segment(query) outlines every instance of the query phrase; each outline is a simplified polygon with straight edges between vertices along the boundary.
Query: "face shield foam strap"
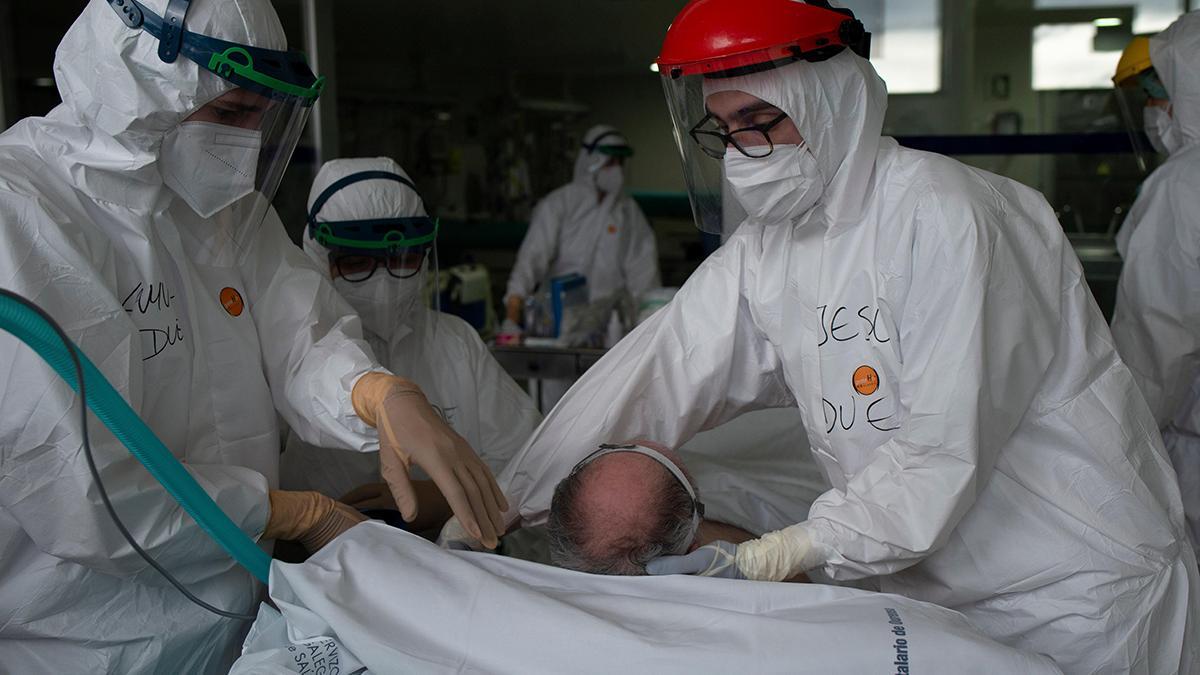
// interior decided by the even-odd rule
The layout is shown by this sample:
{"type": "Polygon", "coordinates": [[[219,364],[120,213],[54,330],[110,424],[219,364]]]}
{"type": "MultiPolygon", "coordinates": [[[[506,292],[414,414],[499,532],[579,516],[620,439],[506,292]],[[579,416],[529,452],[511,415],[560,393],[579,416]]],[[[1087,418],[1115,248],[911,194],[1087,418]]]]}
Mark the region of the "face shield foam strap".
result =
{"type": "Polygon", "coordinates": [[[431,245],[436,239],[439,227],[438,220],[425,216],[386,218],[339,221],[319,221],[318,217],[321,210],[331,197],[339,191],[353,184],[370,180],[388,180],[400,183],[417,192],[415,185],[405,177],[395,173],[384,171],[363,171],[346,176],[328,186],[315,200],[307,217],[310,235],[318,243],[328,248],[341,248],[374,252],[399,250],[431,245]]]}
{"type": "MultiPolygon", "coordinates": [[[[583,470],[586,466],[603,456],[616,453],[631,453],[640,454],[655,460],[668,470],[684,488],[691,499],[693,507],[691,529],[693,540],[703,518],[705,509],[704,504],[699,500],[691,483],[683,472],[677,465],[661,452],[652,448],[633,444],[623,445],[601,444],[598,449],[579,462],[570,472],[572,476],[583,470]]],[[[679,554],[687,552],[673,552],[679,554]]]]}
{"type": "Polygon", "coordinates": [[[610,130],[600,134],[590,143],[583,143],[582,147],[590,153],[599,153],[607,156],[620,157],[631,157],[634,153],[633,149],[627,145],[616,145],[600,146],[601,141],[610,137],[619,137],[622,135],[615,130],[610,130]]]}
{"type": "Polygon", "coordinates": [[[236,85],[276,100],[295,100],[307,108],[315,102],[324,88],[326,79],[315,77],[302,54],[294,51],[283,51],[255,48],[186,31],[185,19],[190,0],[170,0],[162,18],[158,16],[136,0],[106,0],[128,28],[144,30],[160,41],[158,56],[166,63],[173,63],[180,53],[201,67],[236,85]]]}

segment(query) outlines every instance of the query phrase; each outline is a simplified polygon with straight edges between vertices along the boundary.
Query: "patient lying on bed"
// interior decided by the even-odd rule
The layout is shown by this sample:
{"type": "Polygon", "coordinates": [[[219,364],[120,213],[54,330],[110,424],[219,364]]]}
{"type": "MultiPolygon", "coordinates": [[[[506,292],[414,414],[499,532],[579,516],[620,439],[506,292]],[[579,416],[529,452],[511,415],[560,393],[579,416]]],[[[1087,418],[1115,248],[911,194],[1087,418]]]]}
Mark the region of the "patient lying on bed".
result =
{"type": "Polygon", "coordinates": [[[605,446],[581,462],[555,489],[548,522],[551,560],[558,566],[584,572],[615,575],[644,575],[646,563],[661,555],[685,553],[717,539],[738,543],[753,538],[752,534],[731,525],[703,519],[703,507],[693,480],[678,454],[664,447],[643,441],[633,444],[605,446]]]}

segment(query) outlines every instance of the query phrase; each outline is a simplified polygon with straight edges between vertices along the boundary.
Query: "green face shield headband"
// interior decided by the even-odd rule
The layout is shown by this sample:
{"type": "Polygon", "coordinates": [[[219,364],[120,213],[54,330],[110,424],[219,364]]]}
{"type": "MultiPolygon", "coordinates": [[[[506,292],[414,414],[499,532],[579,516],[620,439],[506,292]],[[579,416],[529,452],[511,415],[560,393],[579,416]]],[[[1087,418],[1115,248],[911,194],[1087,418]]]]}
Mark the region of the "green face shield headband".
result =
{"type": "Polygon", "coordinates": [[[633,156],[634,152],[633,148],[625,144],[617,145],[601,145],[602,141],[610,137],[621,137],[617,131],[607,131],[599,135],[590,143],[583,143],[582,147],[590,153],[598,153],[610,157],[627,158],[633,156]]]}
{"type": "Polygon", "coordinates": [[[401,183],[416,192],[416,187],[411,181],[400,175],[385,171],[364,171],[343,177],[326,188],[314,201],[307,218],[310,236],[318,243],[335,251],[368,254],[382,254],[392,252],[411,252],[415,249],[428,249],[436,239],[438,230],[438,221],[427,216],[382,218],[338,221],[320,220],[320,211],[333,195],[351,185],[368,180],[387,180],[401,183]]]}

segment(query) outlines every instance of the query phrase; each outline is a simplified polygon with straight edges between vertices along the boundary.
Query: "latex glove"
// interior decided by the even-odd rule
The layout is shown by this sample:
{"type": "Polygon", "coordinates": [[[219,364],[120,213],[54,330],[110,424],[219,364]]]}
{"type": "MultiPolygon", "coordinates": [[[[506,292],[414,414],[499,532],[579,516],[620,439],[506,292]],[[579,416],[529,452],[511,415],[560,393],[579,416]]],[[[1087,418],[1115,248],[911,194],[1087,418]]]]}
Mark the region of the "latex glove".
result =
{"type": "Polygon", "coordinates": [[[823,565],[825,558],[812,544],[805,525],[801,523],[737,545],[719,540],[698,549],[684,556],[665,556],[652,561],[647,566],[648,574],[686,574],[766,581],[783,581],[823,565]]]}
{"type": "Polygon", "coordinates": [[[444,549],[451,550],[482,551],[483,547],[476,537],[467,532],[457,517],[452,517],[444,525],[437,540],[437,544],[444,549]]]}
{"type": "Polygon", "coordinates": [[[404,519],[411,523],[418,514],[418,499],[409,476],[410,464],[415,463],[429,474],[465,528],[488,548],[496,548],[502,526],[502,516],[508,505],[491,472],[462,437],[447,425],[431,406],[417,385],[394,375],[374,372],[363,375],[355,385],[351,396],[354,409],[361,419],[379,431],[381,473],[404,519]]]}
{"type": "Polygon", "coordinates": [[[343,532],[368,519],[356,510],[316,492],[271,490],[269,494],[270,512],[262,538],[299,541],[309,553],[315,553],[343,532]]]}
{"type": "Polygon", "coordinates": [[[647,574],[654,575],[684,574],[737,579],[747,579],[737,566],[736,557],[738,545],[724,540],[718,540],[684,555],[663,556],[649,562],[646,567],[647,574]]]}

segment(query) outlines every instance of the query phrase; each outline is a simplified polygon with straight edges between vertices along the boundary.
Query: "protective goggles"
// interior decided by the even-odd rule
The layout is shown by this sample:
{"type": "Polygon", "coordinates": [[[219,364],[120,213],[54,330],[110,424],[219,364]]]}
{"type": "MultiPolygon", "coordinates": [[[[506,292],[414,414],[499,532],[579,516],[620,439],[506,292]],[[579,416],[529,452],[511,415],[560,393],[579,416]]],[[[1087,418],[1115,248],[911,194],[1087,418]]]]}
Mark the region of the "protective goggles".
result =
{"type": "MultiPolygon", "coordinates": [[[[622,445],[602,444],[597,449],[574,466],[569,475],[573,476],[581,471],[588,465],[603,456],[616,453],[631,453],[640,454],[655,460],[668,470],[684,488],[692,501],[692,517],[691,528],[692,536],[688,540],[694,540],[695,535],[704,516],[705,506],[699,499],[689,479],[677,465],[662,453],[652,448],[633,444],[622,445]]],[[[687,550],[668,553],[675,555],[686,554],[687,550]]]]}

